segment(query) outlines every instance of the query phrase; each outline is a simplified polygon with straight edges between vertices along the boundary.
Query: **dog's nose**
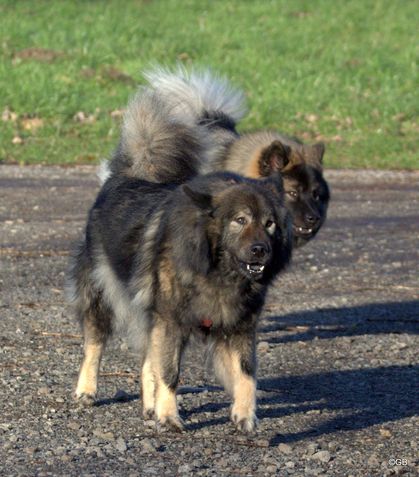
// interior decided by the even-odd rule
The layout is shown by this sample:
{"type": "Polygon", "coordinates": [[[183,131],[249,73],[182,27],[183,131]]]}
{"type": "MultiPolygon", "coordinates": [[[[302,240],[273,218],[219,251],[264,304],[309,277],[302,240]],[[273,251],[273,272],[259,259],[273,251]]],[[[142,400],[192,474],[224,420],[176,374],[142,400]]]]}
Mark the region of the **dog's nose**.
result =
{"type": "Polygon", "coordinates": [[[263,243],[256,243],[251,246],[251,252],[254,257],[259,258],[264,258],[266,254],[267,255],[269,251],[267,245],[263,243]]]}
{"type": "Polygon", "coordinates": [[[310,214],[305,214],[304,219],[305,217],[305,223],[308,225],[313,226],[317,224],[317,223],[320,219],[319,215],[308,213],[310,214]]]}

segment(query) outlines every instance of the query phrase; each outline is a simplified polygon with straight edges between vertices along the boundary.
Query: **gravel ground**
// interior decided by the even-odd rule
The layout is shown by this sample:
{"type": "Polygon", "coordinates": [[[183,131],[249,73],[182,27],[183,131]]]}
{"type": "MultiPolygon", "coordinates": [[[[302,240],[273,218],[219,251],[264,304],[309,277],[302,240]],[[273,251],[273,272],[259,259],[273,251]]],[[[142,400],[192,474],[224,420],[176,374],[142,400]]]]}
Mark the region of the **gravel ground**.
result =
{"type": "Polygon", "coordinates": [[[419,173],[359,171],[327,171],[333,194],[328,221],[316,240],[295,254],[292,266],[271,289],[260,326],[259,347],[258,415],[261,423],[255,436],[239,435],[228,420],[229,400],[205,366],[200,349],[189,349],[184,363],[179,398],[181,413],[188,426],[184,434],[157,433],[153,422],[143,422],[140,412],[138,369],[135,358],[118,339],[108,349],[103,362],[98,405],[90,409],[78,409],[71,397],[81,357],[81,339],[62,291],[69,246],[82,230],[87,210],[99,186],[92,168],[22,167],[2,165],[0,171],[1,268],[0,273],[0,364],[1,370],[0,475],[127,476],[196,476],[363,476],[418,475],[418,339],[419,291],[418,268],[419,173]]]}

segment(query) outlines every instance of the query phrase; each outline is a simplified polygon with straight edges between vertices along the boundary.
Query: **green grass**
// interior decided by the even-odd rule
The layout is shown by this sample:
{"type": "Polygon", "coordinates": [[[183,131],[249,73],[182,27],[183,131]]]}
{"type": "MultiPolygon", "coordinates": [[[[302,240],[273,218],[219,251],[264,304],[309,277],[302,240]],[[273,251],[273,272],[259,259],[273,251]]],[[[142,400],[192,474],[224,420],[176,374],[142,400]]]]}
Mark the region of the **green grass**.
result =
{"type": "Polygon", "coordinates": [[[295,0],[249,1],[243,0],[67,1],[0,1],[1,31],[0,54],[1,128],[0,161],[24,163],[89,163],[110,155],[118,140],[120,118],[112,116],[111,112],[123,108],[141,80],[140,70],[151,63],[208,65],[225,75],[247,92],[250,110],[240,127],[241,131],[263,128],[274,128],[309,142],[321,139],[327,143],[326,167],[419,168],[419,161],[416,150],[418,137],[417,2],[408,0],[295,0]],[[74,118],[80,111],[92,120],[77,122],[74,118]],[[53,51],[48,58],[44,49],[53,51]]]}

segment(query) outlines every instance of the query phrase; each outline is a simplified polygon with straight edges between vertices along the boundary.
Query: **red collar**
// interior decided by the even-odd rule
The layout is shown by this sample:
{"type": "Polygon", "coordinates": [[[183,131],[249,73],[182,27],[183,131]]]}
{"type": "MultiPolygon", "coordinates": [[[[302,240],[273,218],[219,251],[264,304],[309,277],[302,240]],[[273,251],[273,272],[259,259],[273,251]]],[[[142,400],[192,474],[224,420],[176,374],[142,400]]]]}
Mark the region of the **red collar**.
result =
{"type": "Polygon", "coordinates": [[[213,324],[213,321],[209,318],[202,318],[200,322],[200,327],[204,332],[209,333],[213,324]]]}

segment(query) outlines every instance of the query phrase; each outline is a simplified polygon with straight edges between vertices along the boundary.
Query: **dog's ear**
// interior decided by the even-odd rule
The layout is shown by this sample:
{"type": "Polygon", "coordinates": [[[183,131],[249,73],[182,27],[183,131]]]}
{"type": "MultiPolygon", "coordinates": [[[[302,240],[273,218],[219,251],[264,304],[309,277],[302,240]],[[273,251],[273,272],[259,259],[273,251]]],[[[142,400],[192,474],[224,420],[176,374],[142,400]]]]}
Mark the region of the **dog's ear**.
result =
{"type": "Polygon", "coordinates": [[[279,140],[275,140],[270,144],[262,150],[259,159],[259,171],[262,176],[269,176],[274,172],[283,170],[287,165],[289,163],[291,150],[290,147],[284,144],[279,140]]]}
{"type": "Polygon", "coordinates": [[[210,269],[212,261],[211,256],[211,248],[208,235],[208,224],[212,210],[212,199],[211,195],[197,191],[184,184],[182,189],[186,196],[190,198],[194,207],[189,214],[183,214],[176,219],[178,222],[176,228],[179,235],[174,243],[174,254],[177,268],[179,272],[179,276],[186,281],[191,281],[196,274],[207,275],[210,269]]]}
{"type": "Polygon", "coordinates": [[[320,169],[322,166],[323,158],[325,151],[325,144],[321,142],[319,142],[313,145],[305,145],[304,148],[304,155],[307,162],[311,163],[311,164],[320,166],[320,169]]]}
{"type": "Polygon", "coordinates": [[[188,196],[197,207],[203,210],[210,211],[212,210],[212,199],[211,195],[200,192],[193,189],[186,185],[183,185],[182,188],[183,192],[188,196]]]}

